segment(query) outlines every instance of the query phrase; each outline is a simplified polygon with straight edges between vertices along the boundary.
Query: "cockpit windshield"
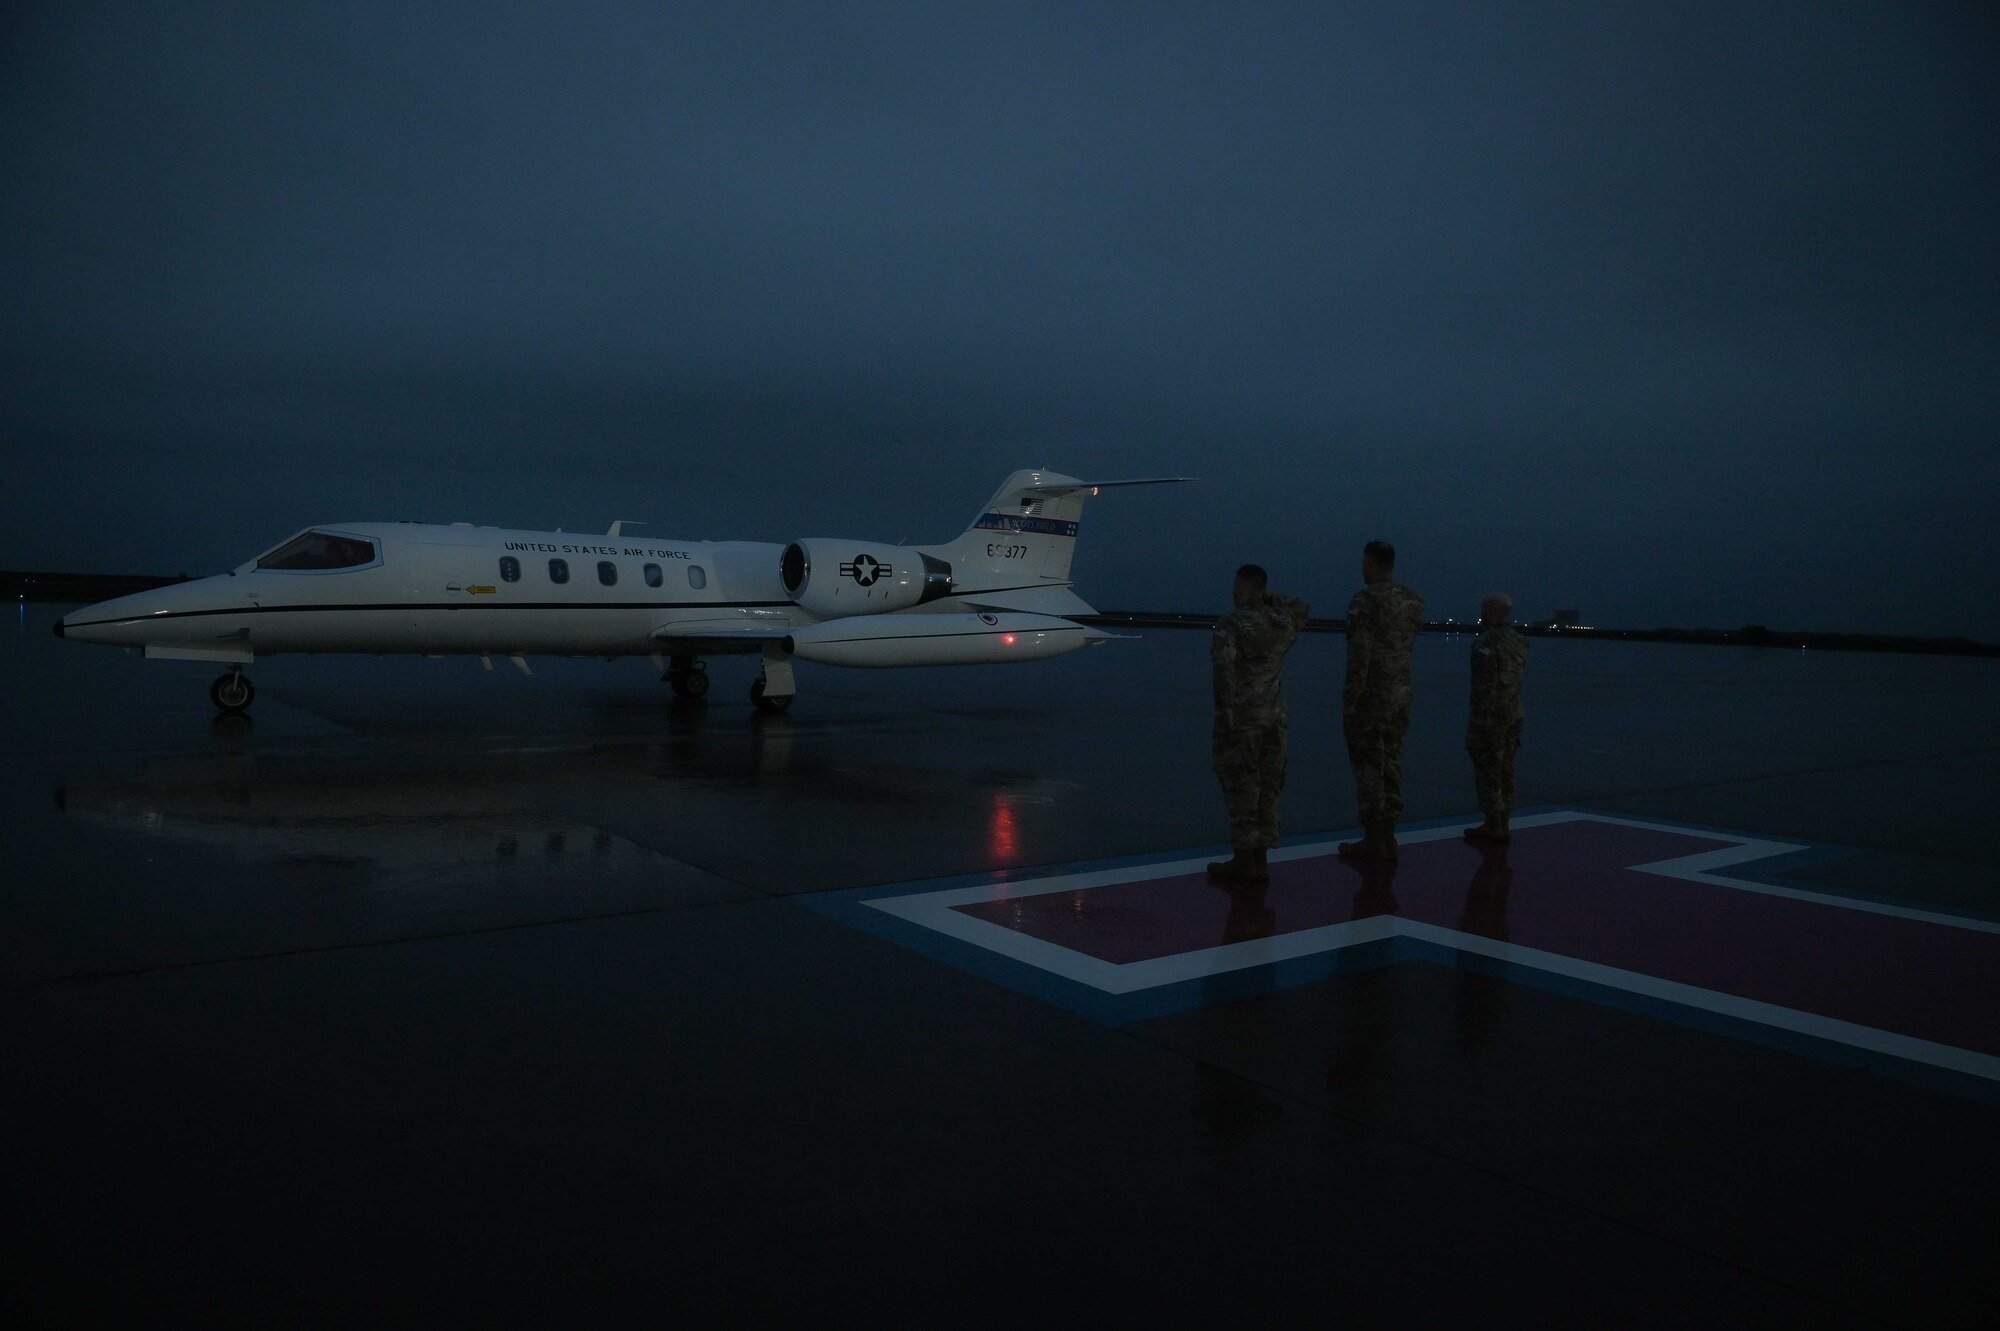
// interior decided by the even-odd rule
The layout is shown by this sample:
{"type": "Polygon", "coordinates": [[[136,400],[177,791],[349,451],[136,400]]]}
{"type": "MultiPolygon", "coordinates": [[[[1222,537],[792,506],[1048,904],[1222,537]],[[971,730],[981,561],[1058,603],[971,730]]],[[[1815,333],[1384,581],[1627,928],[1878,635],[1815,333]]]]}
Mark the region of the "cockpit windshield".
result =
{"type": "Polygon", "coordinates": [[[258,569],[302,571],[327,571],[362,567],[376,562],[376,550],[373,541],[321,531],[307,531],[257,560],[258,569]]]}

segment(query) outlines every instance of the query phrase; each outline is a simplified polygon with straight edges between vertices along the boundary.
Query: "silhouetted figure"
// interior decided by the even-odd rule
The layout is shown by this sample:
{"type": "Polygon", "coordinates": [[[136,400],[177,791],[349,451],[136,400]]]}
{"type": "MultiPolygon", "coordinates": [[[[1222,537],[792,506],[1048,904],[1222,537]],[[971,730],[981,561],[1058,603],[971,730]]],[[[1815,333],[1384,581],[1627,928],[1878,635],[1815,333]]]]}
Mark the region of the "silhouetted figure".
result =
{"type": "Polygon", "coordinates": [[[1372,541],[1364,548],[1362,563],[1363,589],[1351,600],[1347,612],[1347,663],[1343,705],[1344,732],[1357,790],[1362,839],[1340,844],[1339,854],[1361,860],[1392,860],[1398,854],[1393,829],[1402,811],[1400,758],[1413,698],[1412,669],[1413,642],[1423,616],[1422,596],[1394,580],[1396,552],[1388,542],[1372,541]]]}
{"type": "Polygon", "coordinates": [[[1307,620],[1308,607],[1301,599],[1269,593],[1266,571],[1254,564],[1238,569],[1233,586],[1234,609],[1216,625],[1211,646],[1214,699],[1213,761],[1229,812],[1232,859],[1208,865],[1208,872],[1219,879],[1254,882],[1268,877],[1267,851],[1279,838],[1278,806],[1286,775],[1287,719],[1282,690],[1283,659],[1307,620]]]}
{"type": "Polygon", "coordinates": [[[1477,843],[1506,844],[1511,838],[1510,818],[1514,805],[1514,763],[1524,723],[1523,680],[1528,654],[1528,640],[1510,625],[1512,598],[1502,592],[1485,597],[1479,620],[1481,631],[1471,650],[1471,697],[1466,746],[1473,766],[1477,799],[1485,820],[1477,827],[1466,829],[1463,836],[1477,843]]]}

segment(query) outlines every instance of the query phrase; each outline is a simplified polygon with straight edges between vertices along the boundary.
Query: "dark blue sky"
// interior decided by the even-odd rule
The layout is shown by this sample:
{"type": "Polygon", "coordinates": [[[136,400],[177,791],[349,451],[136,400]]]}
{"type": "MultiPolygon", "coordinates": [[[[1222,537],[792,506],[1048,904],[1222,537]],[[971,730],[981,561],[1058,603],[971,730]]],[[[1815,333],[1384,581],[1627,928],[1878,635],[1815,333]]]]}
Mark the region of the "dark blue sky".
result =
{"type": "Polygon", "coordinates": [[[1213,606],[1236,562],[1257,558],[1328,614],[1345,604],[1363,540],[1386,535],[1436,613],[1474,613],[1481,591],[1510,588],[1530,618],[1573,604],[1595,623],[1850,628],[1999,637],[2000,27],[1989,4],[804,5],[532,4],[10,5],[0,11],[1,567],[214,572],[310,521],[399,517],[598,530],[616,516],[682,537],[947,539],[1016,465],[1100,476],[1192,472],[1204,484],[1101,500],[1086,518],[1079,589],[1101,606],[1213,606]]]}

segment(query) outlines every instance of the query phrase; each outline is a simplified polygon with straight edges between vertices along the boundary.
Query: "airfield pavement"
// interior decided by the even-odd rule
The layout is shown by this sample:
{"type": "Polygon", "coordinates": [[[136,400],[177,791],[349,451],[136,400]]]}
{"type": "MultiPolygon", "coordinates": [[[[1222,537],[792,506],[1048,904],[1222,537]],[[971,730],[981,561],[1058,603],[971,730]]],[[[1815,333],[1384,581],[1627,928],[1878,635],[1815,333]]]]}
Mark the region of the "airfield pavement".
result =
{"type": "Polygon", "coordinates": [[[281,658],[257,665],[251,720],[216,720],[205,694],[212,671],[53,639],[54,606],[26,606],[1,631],[6,1033],[5,1300],[34,1324],[483,1325],[604,1324],[1375,1324],[1394,1318],[1553,1326],[1987,1326],[2000,1291],[1991,1233],[2000,1205],[2000,976],[1982,960],[2000,932],[2000,661],[1542,641],[1533,645],[1519,786],[1527,825],[1502,876],[1452,832],[1474,814],[1461,733],[1467,639],[1424,638],[1406,767],[1407,857],[1393,881],[1368,881],[1323,852],[1354,817],[1338,722],[1341,639],[1308,635],[1291,655],[1290,858],[1264,900],[1239,899],[1186,874],[1224,838],[1209,764],[1206,634],[1170,631],[1019,669],[854,672],[804,667],[790,715],[753,718],[747,661],[717,660],[708,701],[675,704],[644,661],[536,661],[534,679],[464,659],[281,658]],[[1783,844],[1721,885],[1627,867],[1749,841],[1783,844]]]}

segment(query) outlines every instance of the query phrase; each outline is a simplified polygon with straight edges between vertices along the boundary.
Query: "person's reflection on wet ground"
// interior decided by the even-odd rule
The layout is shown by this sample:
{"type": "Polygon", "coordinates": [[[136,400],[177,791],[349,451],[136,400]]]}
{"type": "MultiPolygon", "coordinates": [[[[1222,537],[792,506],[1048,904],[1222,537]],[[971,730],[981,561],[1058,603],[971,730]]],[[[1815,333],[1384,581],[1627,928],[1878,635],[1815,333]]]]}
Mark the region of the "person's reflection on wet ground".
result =
{"type": "MultiPolygon", "coordinates": [[[[1394,989],[1389,967],[1369,965],[1328,988],[1343,1011],[1333,1027],[1337,1034],[1327,1057],[1326,1080],[1331,1099],[1338,1101],[1340,1093],[1381,1077],[1390,1065],[1395,1014],[1394,989]]],[[[1398,911],[1393,888],[1398,865],[1396,860],[1339,859],[1330,863],[1331,887],[1339,892],[1353,886],[1352,915],[1357,920],[1398,911]]]]}
{"type": "Polygon", "coordinates": [[[1269,883],[1265,881],[1212,884],[1226,893],[1231,900],[1225,921],[1222,942],[1228,944],[1273,936],[1276,926],[1275,913],[1267,902],[1269,883]]]}
{"type": "MultiPolygon", "coordinates": [[[[1463,932],[1504,942],[1509,938],[1506,912],[1513,878],[1506,843],[1481,845],[1478,849],[1478,862],[1469,881],[1458,928],[1463,932]]],[[[1491,1039],[1505,1013],[1508,982],[1499,976],[1467,966],[1463,958],[1457,972],[1456,1007],[1458,1048],[1469,1053],[1484,1047],[1491,1039]]]]}
{"type": "Polygon", "coordinates": [[[1338,867],[1346,869],[1360,879],[1352,904],[1353,919],[1358,920],[1384,914],[1395,914],[1399,906],[1392,889],[1397,866],[1395,861],[1339,861],[1338,867]]]}
{"type": "MultiPolygon", "coordinates": [[[[1284,1106],[1264,1088],[1198,1058],[1191,1113],[1218,1147],[1238,1145],[1269,1134],[1284,1117],[1284,1106]]],[[[1212,974],[1204,983],[1204,1004],[1235,1029],[1269,1020],[1258,999],[1272,990],[1275,978],[1269,965],[1212,974]]],[[[1211,881],[1209,885],[1229,898],[1220,940],[1225,945],[1271,937],[1276,931],[1276,914],[1267,902],[1268,881],[1211,881]]]]}

